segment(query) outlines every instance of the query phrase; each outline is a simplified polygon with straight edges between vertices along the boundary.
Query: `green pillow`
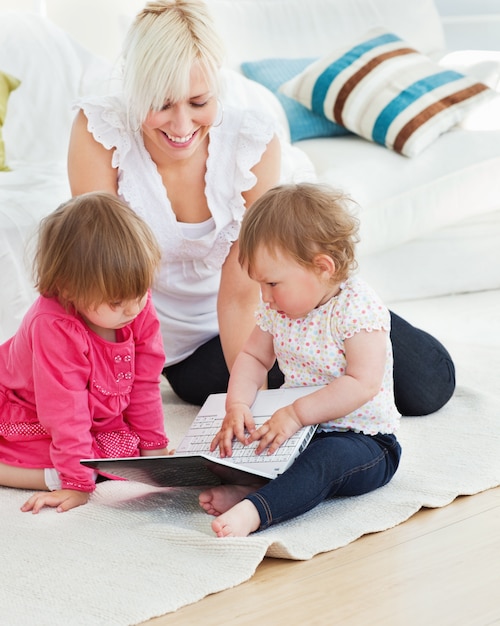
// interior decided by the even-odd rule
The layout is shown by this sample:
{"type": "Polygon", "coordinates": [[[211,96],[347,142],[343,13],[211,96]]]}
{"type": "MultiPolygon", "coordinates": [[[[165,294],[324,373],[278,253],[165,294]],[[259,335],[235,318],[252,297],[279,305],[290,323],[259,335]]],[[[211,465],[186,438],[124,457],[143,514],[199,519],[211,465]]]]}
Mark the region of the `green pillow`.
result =
{"type": "Polygon", "coordinates": [[[11,92],[17,88],[20,84],[19,80],[8,74],[0,71],[0,171],[8,171],[9,169],[5,162],[5,147],[2,135],[2,129],[5,121],[7,110],[7,103],[11,92]]]}

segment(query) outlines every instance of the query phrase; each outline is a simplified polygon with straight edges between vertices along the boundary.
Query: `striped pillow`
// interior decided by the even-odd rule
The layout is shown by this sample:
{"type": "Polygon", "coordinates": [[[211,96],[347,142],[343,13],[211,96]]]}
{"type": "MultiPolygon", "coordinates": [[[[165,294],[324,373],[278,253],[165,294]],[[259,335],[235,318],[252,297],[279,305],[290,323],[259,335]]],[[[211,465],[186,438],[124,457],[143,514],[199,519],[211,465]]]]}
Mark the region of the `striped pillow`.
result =
{"type": "Polygon", "coordinates": [[[377,27],[354,45],[340,49],[308,66],[305,70],[281,86],[280,90],[316,113],[321,113],[328,119],[344,126],[358,135],[392,149],[408,157],[417,155],[445,132],[461,121],[474,106],[495,93],[485,85],[456,71],[441,67],[409,46],[395,35],[377,27]]]}
{"type": "Polygon", "coordinates": [[[263,85],[270,90],[278,97],[287,117],[292,142],[315,137],[337,136],[351,134],[345,127],[334,123],[326,118],[321,112],[319,116],[295,100],[286,96],[278,91],[281,84],[295,76],[311,64],[316,58],[271,58],[241,63],[241,70],[245,76],[263,85]]]}

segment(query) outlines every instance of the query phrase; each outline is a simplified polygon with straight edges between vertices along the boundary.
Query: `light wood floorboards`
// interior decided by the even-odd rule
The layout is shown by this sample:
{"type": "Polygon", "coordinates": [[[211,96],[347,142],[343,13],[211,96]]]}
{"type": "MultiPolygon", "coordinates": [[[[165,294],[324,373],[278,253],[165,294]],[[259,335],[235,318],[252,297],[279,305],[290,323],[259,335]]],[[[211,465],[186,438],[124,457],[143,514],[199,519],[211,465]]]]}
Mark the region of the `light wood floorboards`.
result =
{"type": "Polygon", "coordinates": [[[500,487],[472,496],[460,497],[448,506],[437,509],[423,509],[404,523],[386,531],[365,536],[342,548],[319,555],[308,561],[292,561],[266,558],[250,580],[234,588],[207,597],[174,613],[150,620],[147,626],[162,626],[196,624],[207,626],[218,625],[243,626],[257,624],[264,626],[326,625],[359,626],[487,626],[500,623],[500,487]]]}

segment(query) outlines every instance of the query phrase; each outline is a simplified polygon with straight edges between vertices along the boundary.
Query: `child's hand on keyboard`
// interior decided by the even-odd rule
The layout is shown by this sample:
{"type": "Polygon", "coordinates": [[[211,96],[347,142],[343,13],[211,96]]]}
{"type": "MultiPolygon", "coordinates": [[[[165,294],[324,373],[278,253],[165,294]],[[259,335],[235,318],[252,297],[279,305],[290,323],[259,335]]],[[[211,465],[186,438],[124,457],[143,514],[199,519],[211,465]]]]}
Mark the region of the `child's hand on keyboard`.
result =
{"type": "Polygon", "coordinates": [[[256,449],[256,454],[260,454],[268,447],[267,453],[272,454],[288,439],[296,433],[303,425],[297,415],[293,403],[278,410],[261,426],[250,434],[247,438],[247,444],[251,443],[258,440],[259,444],[256,449]]]}
{"type": "Polygon", "coordinates": [[[225,415],[221,429],[215,436],[211,443],[210,450],[212,452],[219,446],[220,458],[230,457],[232,454],[232,443],[235,438],[245,446],[247,442],[247,436],[255,431],[255,424],[252,413],[248,405],[241,403],[235,403],[228,408],[225,415]]]}

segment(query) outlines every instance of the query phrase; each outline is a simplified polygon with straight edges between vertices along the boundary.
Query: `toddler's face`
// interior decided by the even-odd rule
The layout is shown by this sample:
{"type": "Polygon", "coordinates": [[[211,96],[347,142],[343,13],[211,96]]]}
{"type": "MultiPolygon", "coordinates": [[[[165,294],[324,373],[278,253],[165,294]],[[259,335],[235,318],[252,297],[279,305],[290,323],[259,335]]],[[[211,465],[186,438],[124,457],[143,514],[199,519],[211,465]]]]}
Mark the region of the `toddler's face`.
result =
{"type": "Polygon", "coordinates": [[[110,330],[115,330],[123,327],[131,323],[145,307],[147,300],[147,293],[142,298],[106,304],[102,304],[94,308],[90,307],[79,312],[90,327],[97,332],[99,329],[110,330]]]}
{"type": "Polygon", "coordinates": [[[296,262],[291,256],[280,250],[276,250],[273,255],[265,246],[260,246],[256,252],[255,259],[250,277],[260,284],[262,298],[272,309],[285,314],[293,318],[303,318],[315,308],[328,301],[338,289],[337,285],[332,288],[331,277],[333,272],[317,267],[305,267],[296,262]]]}

